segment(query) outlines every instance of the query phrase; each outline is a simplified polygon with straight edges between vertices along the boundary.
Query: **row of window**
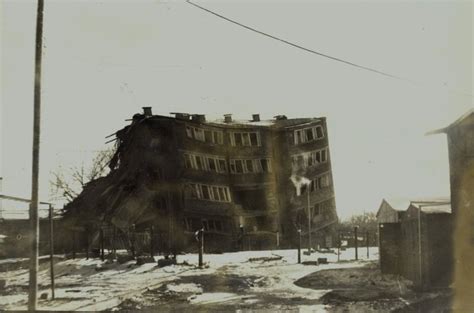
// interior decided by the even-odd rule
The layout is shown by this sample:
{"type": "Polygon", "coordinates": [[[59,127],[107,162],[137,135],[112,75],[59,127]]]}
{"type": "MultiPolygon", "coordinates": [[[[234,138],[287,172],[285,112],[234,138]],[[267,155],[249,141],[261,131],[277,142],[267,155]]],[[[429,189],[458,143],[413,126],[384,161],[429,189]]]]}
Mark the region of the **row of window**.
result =
{"type": "Polygon", "coordinates": [[[263,159],[230,159],[230,165],[231,173],[237,173],[235,174],[246,173],[271,173],[271,161],[267,157],[263,159]]]}
{"type": "Polygon", "coordinates": [[[303,167],[312,167],[317,165],[321,163],[326,163],[328,159],[328,148],[324,148],[322,149],[313,151],[292,156],[292,161],[294,166],[303,167]]]}
{"type": "MultiPolygon", "coordinates": [[[[185,153],[184,155],[185,163],[185,167],[191,169],[215,172],[218,173],[227,173],[227,162],[223,157],[208,155],[185,153]]],[[[230,167],[231,173],[239,174],[242,173],[271,173],[271,160],[268,158],[263,158],[261,159],[230,159],[230,167]]]]}
{"type": "Polygon", "coordinates": [[[316,126],[297,130],[294,131],[294,141],[295,145],[297,145],[303,143],[314,141],[320,139],[324,137],[324,134],[323,127],[319,125],[316,126]]]}
{"type": "Polygon", "coordinates": [[[261,146],[260,134],[257,132],[231,132],[230,135],[230,141],[232,146],[261,146]]]}
{"type": "MultiPolygon", "coordinates": [[[[325,220],[329,220],[333,215],[334,207],[333,200],[331,199],[316,204],[310,208],[311,215],[312,219],[318,218],[321,219],[321,216],[325,220]]],[[[308,214],[307,207],[297,210],[296,216],[296,220],[298,225],[304,226],[307,224],[308,218],[308,214]]]]}
{"type": "Polygon", "coordinates": [[[184,218],[184,226],[186,230],[195,232],[196,231],[200,229],[204,228],[205,231],[212,231],[223,232],[225,228],[226,224],[224,221],[220,220],[210,219],[188,218],[184,218]]]}
{"type": "MultiPolygon", "coordinates": [[[[223,131],[217,130],[210,130],[192,126],[186,126],[186,136],[200,141],[209,143],[223,145],[223,131]]],[[[232,146],[261,146],[260,132],[231,132],[229,135],[230,142],[232,146]]],[[[324,131],[322,126],[318,125],[317,126],[296,130],[294,132],[294,141],[295,145],[313,141],[324,138],[324,131]]]]}
{"type": "Polygon", "coordinates": [[[225,186],[220,186],[201,184],[188,184],[186,191],[186,197],[190,199],[196,199],[213,201],[220,202],[230,202],[231,198],[229,188],[225,186]]]}
{"type": "Polygon", "coordinates": [[[320,175],[313,179],[312,179],[310,184],[306,185],[302,185],[302,187],[300,188],[296,188],[296,192],[297,196],[303,195],[304,194],[309,190],[310,193],[314,192],[314,191],[323,189],[327,188],[331,186],[331,177],[329,173],[325,173],[325,174],[320,175]]]}
{"type": "Polygon", "coordinates": [[[220,157],[207,155],[202,155],[184,153],[185,161],[185,167],[187,168],[199,170],[215,172],[220,173],[227,173],[227,164],[226,160],[220,157]]]}
{"type": "Polygon", "coordinates": [[[222,131],[214,130],[208,130],[197,127],[186,126],[186,133],[187,137],[195,139],[200,141],[214,144],[218,144],[222,145],[223,143],[223,133],[222,131]]]}

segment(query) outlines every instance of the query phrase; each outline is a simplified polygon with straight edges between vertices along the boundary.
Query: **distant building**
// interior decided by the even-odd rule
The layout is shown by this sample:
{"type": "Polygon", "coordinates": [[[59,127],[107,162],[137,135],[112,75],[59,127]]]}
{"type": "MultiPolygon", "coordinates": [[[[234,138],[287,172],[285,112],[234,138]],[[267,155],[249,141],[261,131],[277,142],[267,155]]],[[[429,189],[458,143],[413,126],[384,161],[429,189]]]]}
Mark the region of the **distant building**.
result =
{"type": "Polygon", "coordinates": [[[380,264],[382,273],[401,275],[408,279],[413,281],[416,286],[420,288],[445,287],[449,285],[451,281],[453,264],[451,235],[452,231],[452,222],[451,207],[449,199],[426,199],[422,200],[411,201],[401,215],[398,222],[379,223],[379,234],[380,264]]]}
{"type": "Polygon", "coordinates": [[[453,234],[454,252],[455,264],[456,264],[454,277],[455,283],[455,308],[459,310],[470,309],[474,308],[474,268],[471,261],[474,260],[474,109],[469,111],[450,125],[442,129],[428,133],[435,134],[444,133],[447,135],[449,156],[451,199],[455,225],[453,234]]]}
{"type": "MultiPolygon", "coordinates": [[[[28,208],[28,200],[4,195],[0,193],[0,200],[4,203],[0,215],[0,258],[19,257],[28,257],[31,250],[29,239],[31,231],[28,208]]],[[[49,221],[48,217],[49,207],[46,203],[40,203],[39,210],[39,218],[40,231],[39,242],[40,254],[46,254],[49,250],[49,221]]]]}
{"type": "Polygon", "coordinates": [[[410,201],[405,199],[383,199],[381,204],[376,214],[378,224],[387,223],[396,223],[400,222],[403,213],[409,205],[410,201]]]}
{"type": "Polygon", "coordinates": [[[75,200],[65,207],[67,218],[76,229],[85,229],[94,225],[95,229],[101,225],[112,225],[126,235],[132,226],[141,231],[153,228],[158,237],[159,249],[195,247],[195,231],[204,227],[206,249],[213,250],[258,249],[289,246],[297,242],[297,229],[302,227],[304,238],[308,233],[308,199],[312,224],[313,245],[329,246],[337,219],[326,118],[309,118],[289,119],[281,115],[272,120],[261,120],[258,114],[253,115],[251,120],[237,121],[227,114],[223,120],[210,122],[201,114],[174,113],[175,117],[152,115],[150,108],[144,108],[144,114],[136,114],[130,125],[116,132],[117,152],[110,164],[111,172],[108,176],[89,183],[75,200]]]}

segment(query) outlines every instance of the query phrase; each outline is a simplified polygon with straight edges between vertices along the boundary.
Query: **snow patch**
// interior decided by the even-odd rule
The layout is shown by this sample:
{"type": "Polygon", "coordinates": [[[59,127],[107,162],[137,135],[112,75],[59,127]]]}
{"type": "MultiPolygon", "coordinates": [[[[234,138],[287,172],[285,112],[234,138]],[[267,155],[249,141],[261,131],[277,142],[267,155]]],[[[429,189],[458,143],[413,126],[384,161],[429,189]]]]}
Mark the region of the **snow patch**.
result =
{"type": "Polygon", "coordinates": [[[165,287],[170,291],[178,293],[202,293],[203,289],[198,285],[193,283],[184,283],[182,284],[169,284],[165,287]]]}

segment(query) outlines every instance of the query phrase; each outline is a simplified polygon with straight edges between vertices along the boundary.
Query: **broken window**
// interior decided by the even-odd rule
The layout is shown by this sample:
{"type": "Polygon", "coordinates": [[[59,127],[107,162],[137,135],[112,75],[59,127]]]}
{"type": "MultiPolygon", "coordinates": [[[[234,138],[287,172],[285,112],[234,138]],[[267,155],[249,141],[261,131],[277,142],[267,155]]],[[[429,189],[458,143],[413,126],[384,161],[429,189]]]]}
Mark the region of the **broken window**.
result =
{"type": "Polygon", "coordinates": [[[197,185],[195,184],[189,184],[187,190],[187,194],[188,198],[195,199],[199,198],[197,190],[197,185]]]}
{"type": "Polygon", "coordinates": [[[204,131],[205,137],[205,141],[211,143],[213,142],[213,138],[212,131],[208,130],[206,130],[204,131]]]}
{"type": "Polygon", "coordinates": [[[203,199],[207,200],[211,200],[209,188],[209,186],[205,185],[201,185],[202,193],[202,195],[203,199]]]}
{"type": "Polygon", "coordinates": [[[243,141],[243,145],[246,146],[251,146],[249,133],[242,133],[243,141]]]}
{"type": "Polygon", "coordinates": [[[322,126],[319,125],[317,126],[294,131],[294,141],[295,145],[302,144],[300,143],[310,142],[324,137],[323,130],[322,126]]]}
{"type": "Polygon", "coordinates": [[[305,193],[307,189],[307,185],[305,184],[301,186],[301,190],[300,193],[301,195],[305,194],[305,193]]]}
{"type": "Polygon", "coordinates": [[[218,189],[219,196],[222,202],[223,201],[227,201],[226,193],[224,188],[220,187],[218,189]]]}
{"type": "Polygon", "coordinates": [[[213,131],[213,140],[212,142],[216,144],[223,144],[223,135],[222,131],[213,131]]]}
{"type": "Polygon", "coordinates": [[[261,159],[260,162],[261,167],[263,172],[267,173],[271,172],[270,160],[268,159],[261,159]]]}
{"type": "Polygon", "coordinates": [[[235,160],[235,172],[238,173],[243,173],[243,164],[242,160],[235,160]]]}
{"type": "Polygon", "coordinates": [[[216,160],[213,158],[208,158],[209,169],[212,171],[217,172],[218,172],[216,164],[216,160]]]}
{"type": "Polygon", "coordinates": [[[234,141],[236,146],[242,146],[243,144],[242,138],[242,134],[240,133],[234,133],[234,141]]]}
{"type": "Polygon", "coordinates": [[[313,192],[316,188],[316,181],[314,180],[312,180],[310,184],[310,192],[313,192]]]}
{"type": "Polygon", "coordinates": [[[219,168],[219,172],[224,173],[226,173],[227,172],[226,161],[222,159],[218,159],[219,168]]]}
{"type": "Polygon", "coordinates": [[[245,163],[246,163],[246,167],[247,171],[253,173],[254,171],[253,165],[253,161],[251,160],[246,160],[245,163]]]}
{"type": "Polygon", "coordinates": [[[214,186],[212,188],[212,196],[213,196],[212,198],[213,200],[222,201],[220,198],[219,191],[218,192],[218,187],[214,186]]]}
{"type": "Polygon", "coordinates": [[[198,128],[193,128],[194,134],[194,138],[197,140],[205,142],[203,141],[205,141],[205,137],[204,132],[202,129],[198,128]]]}
{"type": "Polygon", "coordinates": [[[323,138],[324,136],[323,132],[323,128],[320,126],[316,126],[315,128],[316,132],[316,136],[319,140],[319,138],[323,138]]]}
{"type": "Polygon", "coordinates": [[[259,144],[258,137],[257,133],[250,133],[250,141],[252,146],[258,146],[259,144]]]}
{"type": "Polygon", "coordinates": [[[185,167],[189,169],[193,168],[193,167],[192,163],[193,164],[191,156],[188,154],[184,154],[185,160],[185,167]]]}
{"type": "Polygon", "coordinates": [[[202,158],[201,156],[195,156],[196,164],[197,169],[203,170],[205,169],[202,158]]]}
{"type": "Polygon", "coordinates": [[[308,155],[308,157],[307,161],[308,167],[314,166],[313,165],[313,155],[312,153],[308,155]]]}
{"type": "Polygon", "coordinates": [[[190,126],[186,126],[186,133],[187,137],[192,138],[193,138],[193,134],[192,129],[190,126]]]}

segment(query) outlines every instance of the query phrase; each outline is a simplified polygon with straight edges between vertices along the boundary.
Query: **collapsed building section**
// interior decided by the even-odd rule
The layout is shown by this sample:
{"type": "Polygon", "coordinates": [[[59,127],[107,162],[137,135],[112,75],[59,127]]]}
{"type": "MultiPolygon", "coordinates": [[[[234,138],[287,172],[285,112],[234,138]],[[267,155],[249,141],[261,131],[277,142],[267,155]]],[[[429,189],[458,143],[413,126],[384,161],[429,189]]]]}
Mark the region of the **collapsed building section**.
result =
{"type": "MultiPolygon", "coordinates": [[[[222,120],[207,122],[204,115],[180,113],[174,113],[175,117],[152,115],[150,108],[145,108],[144,114],[135,114],[130,125],[115,133],[117,150],[110,163],[110,175],[89,183],[75,200],[65,207],[65,222],[69,228],[97,238],[97,229],[111,227],[130,242],[130,232],[148,232],[154,236],[153,244],[162,251],[170,250],[179,251],[195,246],[195,231],[204,228],[206,251],[225,251],[243,249],[258,249],[295,246],[298,239],[298,229],[302,230],[303,239],[311,230],[313,246],[331,246],[337,219],[326,123],[325,118],[310,118],[288,119],[284,116],[277,116],[274,120],[262,121],[257,113],[249,121],[234,121],[229,114],[222,120]]],[[[90,244],[92,238],[85,240],[90,244]]]]}

